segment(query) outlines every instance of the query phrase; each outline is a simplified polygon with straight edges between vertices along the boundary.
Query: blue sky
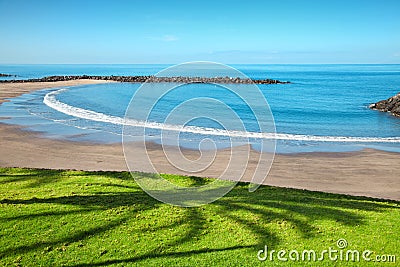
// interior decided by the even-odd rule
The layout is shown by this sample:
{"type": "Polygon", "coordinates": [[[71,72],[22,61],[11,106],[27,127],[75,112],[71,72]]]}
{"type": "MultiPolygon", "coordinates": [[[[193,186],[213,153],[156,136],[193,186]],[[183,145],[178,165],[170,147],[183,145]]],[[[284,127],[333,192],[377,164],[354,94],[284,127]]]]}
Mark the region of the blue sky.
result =
{"type": "Polygon", "coordinates": [[[318,0],[310,1],[295,0],[255,1],[119,1],[34,0],[0,0],[0,63],[178,63],[196,60],[215,61],[228,64],[243,63],[400,63],[400,0],[331,1],[318,0]]]}

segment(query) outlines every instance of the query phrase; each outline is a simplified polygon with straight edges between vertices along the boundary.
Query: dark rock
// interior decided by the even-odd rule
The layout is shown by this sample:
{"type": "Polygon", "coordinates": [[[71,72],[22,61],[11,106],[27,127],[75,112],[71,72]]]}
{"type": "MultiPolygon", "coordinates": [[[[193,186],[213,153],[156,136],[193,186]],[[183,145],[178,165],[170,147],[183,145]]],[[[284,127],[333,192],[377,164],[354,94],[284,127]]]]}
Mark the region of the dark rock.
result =
{"type": "Polygon", "coordinates": [[[398,94],[394,96],[389,98],[390,99],[380,101],[376,103],[371,104],[369,107],[369,108],[385,112],[389,112],[395,116],[399,116],[400,118],[400,93],[398,93],[398,94]]]}
{"type": "Polygon", "coordinates": [[[17,77],[17,75],[13,75],[9,74],[0,73],[0,77],[17,77]]]}
{"type": "Polygon", "coordinates": [[[102,76],[80,75],[73,76],[50,76],[36,79],[18,80],[6,80],[0,81],[0,83],[14,83],[37,82],[48,82],[63,81],[83,79],[104,80],[111,80],[120,82],[143,83],[147,82],[158,83],[163,82],[170,83],[168,82],[177,83],[206,83],[245,84],[249,84],[253,83],[258,84],[287,84],[291,82],[287,81],[282,81],[270,79],[255,80],[249,79],[243,79],[238,77],[234,78],[230,77],[215,77],[211,78],[207,77],[185,77],[181,76],[177,77],[168,77],[146,76],[102,76]]]}

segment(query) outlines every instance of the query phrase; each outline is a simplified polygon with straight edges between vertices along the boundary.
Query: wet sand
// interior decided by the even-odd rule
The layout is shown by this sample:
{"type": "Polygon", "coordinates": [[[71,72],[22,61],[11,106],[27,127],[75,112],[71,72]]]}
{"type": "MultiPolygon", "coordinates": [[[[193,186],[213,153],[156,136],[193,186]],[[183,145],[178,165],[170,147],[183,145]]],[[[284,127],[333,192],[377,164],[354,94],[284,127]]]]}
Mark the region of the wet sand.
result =
{"type": "MultiPolygon", "coordinates": [[[[277,186],[346,194],[389,199],[400,200],[400,177],[398,169],[400,161],[400,154],[369,149],[356,152],[330,153],[316,153],[282,154],[276,155],[269,174],[262,183],[277,186]]],[[[0,123],[0,167],[18,167],[64,169],[116,171],[128,171],[121,143],[111,145],[64,141],[43,138],[39,133],[25,131],[20,127],[0,123]]],[[[199,172],[188,172],[174,166],[168,161],[161,146],[155,144],[147,143],[147,153],[158,172],[191,175],[206,177],[219,177],[227,165],[232,154],[231,150],[222,150],[218,151],[211,165],[199,172]]],[[[107,81],[78,80],[61,82],[0,84],[0,104],[9,98],[38,89],[83,84],[99,83],[107,81]]],[[[250,150],[250,156],[247,160],[248,146],[234,147],[234,153],[244,156],[246,164],[233,164],[234,169],[232,173],[244,173],[244,180],[249,182],[258,163],[269,166],[268,158],[258,162],[259,152],[250,150]]],[[[129,145],[130,154],[138,157],[129,157],[132,169],[136,171],[154,171],[149,165],[139,143],[133,143],[129,145]]],[[[171,157],[179,157],[181,152],[187,159],[196,160],[200,155],[198,151],[184,150],[168,147],[171,157]]],[[[203,155],[206,160],[213,158],[213,155],[203,155]]]]}

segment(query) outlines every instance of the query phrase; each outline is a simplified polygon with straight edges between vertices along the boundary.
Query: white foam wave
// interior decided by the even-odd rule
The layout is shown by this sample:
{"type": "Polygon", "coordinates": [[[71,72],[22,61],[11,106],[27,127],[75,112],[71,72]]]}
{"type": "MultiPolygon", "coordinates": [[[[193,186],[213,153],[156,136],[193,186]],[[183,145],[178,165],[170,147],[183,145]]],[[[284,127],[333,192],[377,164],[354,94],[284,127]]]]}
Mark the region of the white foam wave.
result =
{"type": "Polygon", "coordinates": [[[325,136],[302,135],[279,133],[265,133],[227,130],[203,127],[175,125],[160,123],[135,120],[118,117],[80,108],[78,107],[71,106],[56,99],[57,95],[68,90],[69,89],[62,89],[47,93],[44,98],[43,103],[51,108],[67,115],[73,116],[78,118],[101,122],[112,123],[112,124],[129,126],[144,127],[152,129],[158,129],[166,131],[177,131],[205,135],[222,136],[226,136],[243,138],[270,139],[294,141],[306,141],[329,142],[349,142],[372,143],[400,143],[400,137],[389,137],[385,138],[367,137],[325,136]]]}

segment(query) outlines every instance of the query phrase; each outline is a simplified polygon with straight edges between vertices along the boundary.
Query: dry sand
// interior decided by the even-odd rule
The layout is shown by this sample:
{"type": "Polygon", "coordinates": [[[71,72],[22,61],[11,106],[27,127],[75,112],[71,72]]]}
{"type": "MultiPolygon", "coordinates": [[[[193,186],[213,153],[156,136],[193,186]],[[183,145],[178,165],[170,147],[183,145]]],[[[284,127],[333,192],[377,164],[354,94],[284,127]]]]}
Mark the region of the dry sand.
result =
{"type": "MultiPolygon", "coordinates": [[[[281,154],[276,155],[270,173],[263,183],[270,185],[311,190],[390,199],[400,200],[400,177],[398,169],[400,161],[400,153],[393,153],[366,149],[358,152],[330,153],[305,153],[285,155],[281,154]]],[[[103,145],[79,142],[70,142],[43,138],[39,133],[25,131],[19,127],[0,123],[0,167],[19,167],[65,169],[94,170],[107,170],[124,171],[128,170],[125,160],[121,144],[103,145]]],[[[202,176],[219,177],[229,160],[232,151],[226,150],[219,150],[211,166],[201,172],[191,173],[183,171],[171,165],[165,156],[161,146],[153,144],[147,144],[147,153],[159,172],[202,176]]],[[[75,81],[43,83],[6,83],[0,84],[0,103],[4,102],[6,98],[14,97],[38,89],[81,84],[100,83],[105,81],[79,80],[75,81]]],[[[132,143],[129,147],[138,157],[133,159],[133,168],[137,171],[152,171],[147,165],[139,144],[132,143]]],[[[244,179],[249,180],[258,162],[259,152],[251,151],[249,160],[247,165],[235,165],[238,172],[245,171],[244,179]]],[[[197,159],[199,155],[198,151],[182,150],[183,154],[191,160],[197,159]]],[[[234,148],[236,152],[246,154],[248,147],[242,147],[234,148]]],[[[170,148],[172,156],[179,156],[179,150],[170,148]]],[[[261,164],[269,164],[266,159],[261,164]]]]}

